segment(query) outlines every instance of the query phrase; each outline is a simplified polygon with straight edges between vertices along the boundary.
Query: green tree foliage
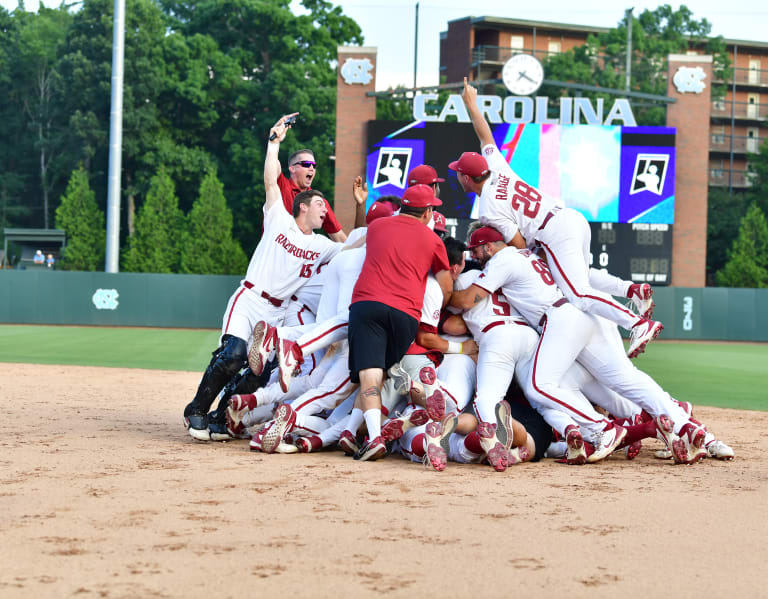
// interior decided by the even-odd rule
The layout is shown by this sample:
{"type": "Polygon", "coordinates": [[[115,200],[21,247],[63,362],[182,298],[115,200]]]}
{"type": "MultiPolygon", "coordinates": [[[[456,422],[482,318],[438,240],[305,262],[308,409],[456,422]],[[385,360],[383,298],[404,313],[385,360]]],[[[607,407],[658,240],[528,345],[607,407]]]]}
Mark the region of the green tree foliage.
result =
{"type": "Polygon", "coordinates": [[[757,153],[748,155],[750,182],[751,185],[748,192],[749,199],[753,201],[760,207],[764,214],[768,215],[768,140],[761,144],[757,153]]]}
{"type": "MultiPolygon", "coordinates": [[[[663,5],[653,10],[646,10],[632,20],[632,62],[630,90],[657,95],[666,95],[667,58],[670,53],[685,53],[691,46],[703,53],[713,55],[715,72],[721,77],[728,76],[730,63],[723,37],[708,37],[712,26],[706,19],[696,20],[690,10],[684,5],[675,10],[669,5],[663,5]]],[[[617,27],[607,32],[589,36],[585,44],[567,52],[549,57],[544,64],[547,79],[587,84],[606,88],[625,89],[627,37],[628,22],[625,16],[617,27]]],[[[665,109],[662,105],[643,106],[637,105],[632,109],[639,124],[647,125],[665,125],[665,109]]],[[[553,99],[573,92],[548,86],[541,90],[553,99]]],[[[586,90],[583,95],[592,99],[603,98],[607,101],[614,99],[610,95],[586,90]]]]}
{"type": "Polygon", "coordinates": [[[739,232],[740,223],[746,212],[748,202],[744,193],[729,193],[728,188],[716,187],[710,187],[708,195],[707,239],[707,254],[706,267],[708,284],[715,284],[715,274],[724,267],[728,257],[728,251],[731,247],[739,232]]]}
{"type": "Polygon", "coordinates": [[[66,191],[56,211],[55,219],[56,227],[66,231],[67,241],[57,268],[66,270],[89,271],[103,270],[105,254],[105,215],[97,206],[94,193],[90,187],[87,173],[81,165],[71,176],[66,191]]]}
{"type": "Polygon", "coordinates": [[[723,269],[717,272],[717,281],[720,286],[737,287],[764,288],[768,287],[768,224],[765,215],[759,207],[753,203],[742,220],[738,236],[728,254],[729,258],[723,269]]]}
{"type": "Polygon", "coordinates": [[[226,204],[222,185],[214,172],[209,172],[205,177],[200,187],[200,193],[187,218],[187,228],[182,239],[180,272],[198,274],[240,274],[245,272],[248,264],[247,257],[237,241],[232,238],[233,216],[226,204]]]}
{"type": "Polygon", "coordinates": [[[183,233],[184,216],[178,205],[178,199],[175,192],[175,185],[165,169],[161,168],[158,173],[152,178],[145,202],[137,213],[135,234],[129,238],[129,246],[123,257],[123,270],[135,272],[166,273],[178,272],[180,260],[180,240],[183,233]]]}

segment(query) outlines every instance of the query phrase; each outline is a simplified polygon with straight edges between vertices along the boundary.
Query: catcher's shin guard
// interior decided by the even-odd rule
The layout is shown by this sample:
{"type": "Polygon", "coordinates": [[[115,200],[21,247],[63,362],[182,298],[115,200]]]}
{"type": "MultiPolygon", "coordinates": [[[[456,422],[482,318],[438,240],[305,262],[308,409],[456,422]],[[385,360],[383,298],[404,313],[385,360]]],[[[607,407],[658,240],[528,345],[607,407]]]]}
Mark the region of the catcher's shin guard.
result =
{"type": "Polygon", "coordinates": [[[213,357],[202,377],[195,397],[184,412],[186,417],[189,413],[206,414],[220,391],[247,363],[247,345],[244,340],[234,336],[226,335],[222,338],[222,344],[213,353],[213,357]]]}

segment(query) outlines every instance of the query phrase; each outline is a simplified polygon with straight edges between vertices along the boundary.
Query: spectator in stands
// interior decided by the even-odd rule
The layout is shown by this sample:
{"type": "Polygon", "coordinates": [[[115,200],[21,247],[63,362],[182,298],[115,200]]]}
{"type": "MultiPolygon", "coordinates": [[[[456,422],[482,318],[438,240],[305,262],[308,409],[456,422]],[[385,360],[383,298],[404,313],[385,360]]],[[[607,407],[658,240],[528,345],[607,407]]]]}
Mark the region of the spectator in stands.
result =
{"type": "Polygon", "coordinates": [[[38,264],[41,265],[45,263],[45,257],[42,252],[41,250],[37,250],[33,258],[33,260],[34,264],[38,264]]]}
{"type": "Polygon", "coordinates": [[[55,261],[53,255],[49,253],[46,259],[46,263],[47,267],[52,269],[54,267],[55,261]]]}

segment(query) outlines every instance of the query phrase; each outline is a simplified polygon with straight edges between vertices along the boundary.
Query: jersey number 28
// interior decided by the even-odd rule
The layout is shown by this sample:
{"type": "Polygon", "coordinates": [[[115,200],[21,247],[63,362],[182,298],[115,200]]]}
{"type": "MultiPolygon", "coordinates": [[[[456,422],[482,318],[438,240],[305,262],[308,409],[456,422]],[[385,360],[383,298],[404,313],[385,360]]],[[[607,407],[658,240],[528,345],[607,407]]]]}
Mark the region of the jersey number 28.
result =
{"type": "Polygon", "coordinates": [[[530,218],[535,218],[540,208],[540,202],[542,198],[541,194],[534,188],[520,180],[516,180],[514,187],[516,192],[513,196],[511,202],[514,209],[519,210],[522,206],[524,215],[530,218]]]}

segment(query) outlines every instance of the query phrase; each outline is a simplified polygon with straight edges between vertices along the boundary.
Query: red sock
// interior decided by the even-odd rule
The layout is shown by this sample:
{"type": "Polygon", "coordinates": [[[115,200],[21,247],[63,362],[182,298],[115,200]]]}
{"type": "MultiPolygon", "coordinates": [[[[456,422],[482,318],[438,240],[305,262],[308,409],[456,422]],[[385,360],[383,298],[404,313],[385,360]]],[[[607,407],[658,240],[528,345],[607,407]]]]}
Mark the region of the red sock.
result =
{"type": "Polygon", "coordinates": [[[481,445],[479,439],[478,432],[474,431],[468,434],[464,440],[464,444],[467,450],[475,454],[483,454],[484,452],[481,445]]]}
{"type": "Polygon", "coordinates": [[[630,425],[623,427],[627,430],[627,434],[620,447],[625,447],[643,439],[656,437],[656,425],[654,421],[651,421],[636,425],[630,425]]]}
{"type": "Polygon", "coordinates": [[[425,449],[426,441],[424,433],[420,433],[414,438],[411,443],[411,452],[418,457],[421,458],[425,455],[425,449]]]}

